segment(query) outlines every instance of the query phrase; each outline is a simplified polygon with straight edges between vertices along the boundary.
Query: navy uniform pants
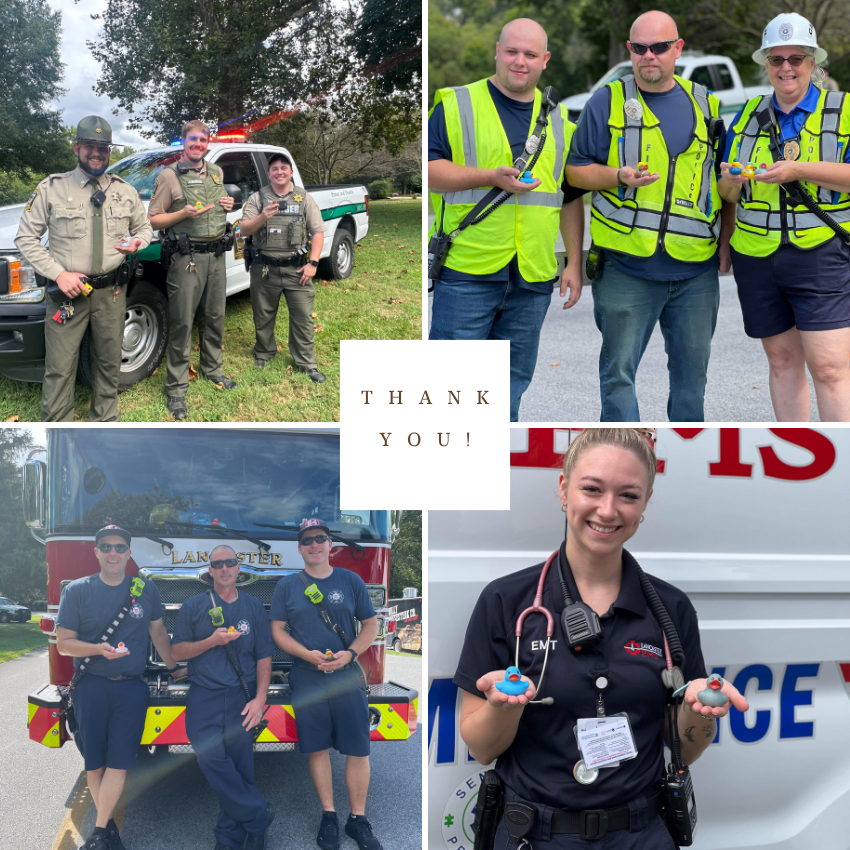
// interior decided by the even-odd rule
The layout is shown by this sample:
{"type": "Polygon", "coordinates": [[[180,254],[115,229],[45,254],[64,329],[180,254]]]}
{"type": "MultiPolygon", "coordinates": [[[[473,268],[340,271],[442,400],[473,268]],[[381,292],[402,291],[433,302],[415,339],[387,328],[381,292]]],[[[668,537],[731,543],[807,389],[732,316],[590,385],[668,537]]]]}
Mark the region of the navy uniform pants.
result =
{"type": "Polygon", "coordinates": [[[247,833],[261,834],[267,826],[268,804],[254,784],[254,766],[253,737],[242,725],[244,718],[241,713],[247,702],[240,687],[215,689],[207,689],[193,683],[188,693],[186,713],[186,730],[197,757],[199,766],[220,802],[220,812],[214,831],[217,841],[236,850],[244,843],[247,833]]]}

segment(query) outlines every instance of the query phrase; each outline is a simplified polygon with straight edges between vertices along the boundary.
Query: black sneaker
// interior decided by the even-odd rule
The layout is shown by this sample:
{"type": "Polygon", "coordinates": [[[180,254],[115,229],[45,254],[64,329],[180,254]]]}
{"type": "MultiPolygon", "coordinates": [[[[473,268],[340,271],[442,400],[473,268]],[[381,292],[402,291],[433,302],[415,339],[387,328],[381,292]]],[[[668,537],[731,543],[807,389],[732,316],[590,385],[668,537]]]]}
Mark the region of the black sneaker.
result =
{"type": "Polygon", "coordinates": [[[208,380],[212,381],[218,388],[219,384],[224,390],[232,390],[237,388],[238,384],[232,379],[222,375],[223,376],[208,377],[208,380]]]}
{"type": "Polygon", "coordinates": [[[244,845],[244,850],[264,850],[266,845],[265,838],[274,819],[275,815],[275,808],[270,804],[268,804],[268,815],[267,824],[263,833],[259,834],[254,834],[248,833],[244,845]]]}
{"type": "Polygon", "coordinates": [[[126,850],[121,840],[117,825],[113,819],[110,819],[107,825],[106,830],[107,838],[110,850],[126,850]]]}
{"type": "Polygon", "coordinates": [[[339,827],[336,812],[329,812],[325,811],[323,814],[319,832],[316,841],[318,846],[324,850],[338,850],[339,846],[339,827]]]}
{"type": "Polygon", "coordinates": [[[320,383],[325,381],[325,376],[316,368],[306,370],[307,374],[311,380],[316,383],[320,383]]]}
{"type": "Polygon", "coordinates": [[[254,365],[258,368],[265,368],[269,362],[267,359],[255,358],[254,365]]]}
{"type": "Polygon", "coordinates": [[[111,850],[106,831],[102,832],[93,834],[84,844],[81,850],[111,850]]]}
{"type": "Polygon", "coordinates": [[[345,829],[346,834],[355,840],[361,850],[383,850],[381,843],[373,834],[371,826],[365,816],[355,816],[350,814],[349,818],[346,824],[345,829]]]}
{"type": "Polygon", "coordinates": [[[175,397],[167,396],[167,409],[172,415],[175,421],[185,420],[187,417],[187,410],[184,397],[175,397]]]}

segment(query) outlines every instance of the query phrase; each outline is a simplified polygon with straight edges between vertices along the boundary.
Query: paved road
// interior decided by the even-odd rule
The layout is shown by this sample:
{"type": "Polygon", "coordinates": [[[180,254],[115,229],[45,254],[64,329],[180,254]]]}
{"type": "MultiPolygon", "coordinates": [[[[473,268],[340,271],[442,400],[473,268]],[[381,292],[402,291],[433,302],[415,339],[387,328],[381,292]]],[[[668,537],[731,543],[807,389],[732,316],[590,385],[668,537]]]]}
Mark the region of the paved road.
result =
{"type": "MultiPolygon", "coordinates": [[[[591,422],[600,420],[598,361],[602,337],[595,325],[590,287],[586,285],[578,304],[567,312],[562,309],[562,301],[555,291],[542,331],[537,365],[532,383],[524,395],[520,411],[520,420],[526,422],[591,422]]],[[[709,367],[704,416],[708,422],[773,422],[774,416],[769,396],[767,362],[760,342],[745,336],[735,282],[731,274],[720,277],[720,308],[709,367]]],[[[657,326],[638,370],[636,383],[641,419],[646,422],[667,421],[666,408],[669,383],[662,334],[657,326]]],[[[589,245],[589,208],[586,204],[585,252],[589,245]]],[[[812,420],[818,422],[813,403],[812,420]]],[[[814,391],[809,378],[811,396],[814,402],[814,391]]]]}
{"type": "MultiPolygon", "coordinates": [[[[0,798],[0,847],[21,850],[73,850],[92,832],[94,813],[81,770],[81,758],[72,743],[55,752],[28,740],[26,726],[26,695],[47,678],[47,653],[38,651],[0,665],[0,715],[5,721],[0,741],[0,769],[5,783],[0,798]]],[[[219,808],[192,756],[176,756],[160,750],[154,755],[140,754],[137,768],[130,774],[126,797],[116,814],[127,850],[207,850],[215,844],[212,828],[219,808]]],[[[422,742],[420,732],[407,741],[374,746],[372,752],[372,779],[367,812],[377,835],[388,850],[419,850],[422,845],[421,816],[421,787],[422,742]]],[[[278,811],[267,845],[272,850],[313,850],[321,812],[309,777],[306,754],[294,753],[256,753],[256,784],[278,811]]],[[[387,657],[387,678],[422,691],[422,658],[387,657]]],[[[342,824],[349,812],[344,780],[344,758],[332,752],[336,800],[342,824]]],[[[356,850],[356,843],[343,834],[341,850],[356,850]]]]}

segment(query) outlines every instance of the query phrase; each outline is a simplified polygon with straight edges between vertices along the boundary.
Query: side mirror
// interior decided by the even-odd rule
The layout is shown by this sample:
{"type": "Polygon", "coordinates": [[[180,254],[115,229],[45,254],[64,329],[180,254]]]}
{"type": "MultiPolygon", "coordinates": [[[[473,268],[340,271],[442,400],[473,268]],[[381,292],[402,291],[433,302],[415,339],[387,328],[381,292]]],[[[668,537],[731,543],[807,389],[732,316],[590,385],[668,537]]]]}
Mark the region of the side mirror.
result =
{"type": "Polygon", "coordinates": [[[243,198],[241,188],[235,184],[224,184],[224,188],[228,195],[234,199],[234,204],[231,212],[235,212],[242,208],[243,202],[243,198]]]}
{"type": "Polygon", "coordinates": [[[23,474],[23,499],[24,517],[26,525],[32,529],[44,529],[46,525],[46,487],[47,469],[46,462],[28,459],[24,465],[23,474]]]}

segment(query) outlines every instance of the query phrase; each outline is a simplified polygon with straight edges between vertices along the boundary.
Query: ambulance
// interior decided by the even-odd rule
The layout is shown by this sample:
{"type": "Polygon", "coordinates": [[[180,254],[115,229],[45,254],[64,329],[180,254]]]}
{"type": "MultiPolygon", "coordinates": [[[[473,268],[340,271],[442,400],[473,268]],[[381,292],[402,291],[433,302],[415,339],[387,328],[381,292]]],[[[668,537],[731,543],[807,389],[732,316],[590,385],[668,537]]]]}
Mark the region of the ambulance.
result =
{"type": "MultiPolygon", "coordinates": [[[[846,527],[850,495],[850,430],[821,428],[658,428],[658,474],[645,519],[628,547],[645,571],[686,591],[699,615],[702,648],[708,673],[718,672],[744,693],[751,707],[745,714],[732,709],[719,723],[718,736],[691,770],[699,815],[694,850],[845,850],[850,847],[850,537],[846,527]]],[[[577,430],[541,428],[511,430],[511,511],[430,511],[428,545],[429,595],[441,603],[428,609],[428,845],[431,850],[472,850],[475,800],[484,767],[472,760],[458,730],[462,694],[452,683],[470,614],[483,587],[495,578],[543,561],[564,539],[564,518],[556,492],[563,456],[577,430]]]]}

